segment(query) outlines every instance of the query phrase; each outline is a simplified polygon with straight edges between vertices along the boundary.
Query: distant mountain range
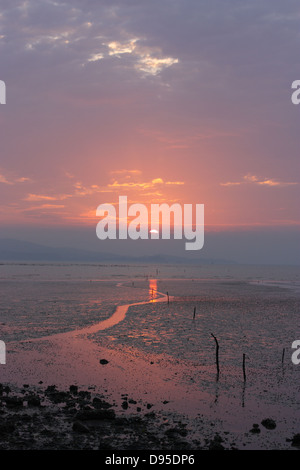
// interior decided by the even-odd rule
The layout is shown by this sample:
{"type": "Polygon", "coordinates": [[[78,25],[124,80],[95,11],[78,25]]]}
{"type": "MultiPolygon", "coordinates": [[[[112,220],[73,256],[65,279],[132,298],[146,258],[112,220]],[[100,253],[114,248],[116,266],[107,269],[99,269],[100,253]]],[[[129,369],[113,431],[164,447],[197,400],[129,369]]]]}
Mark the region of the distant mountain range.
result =
{"type": "Polygon", "coordinates": [[[195,259],[162,254],[143,256],[127,256],[116,254],[91,251],[67,247],[52,247],[30,242],[12,239],[0,239],[0,262],[58,262],[103,263],[130,263],[135,262],[140,263],[161,264],[236,264],[229,260],[199,258],[195,259]]]}

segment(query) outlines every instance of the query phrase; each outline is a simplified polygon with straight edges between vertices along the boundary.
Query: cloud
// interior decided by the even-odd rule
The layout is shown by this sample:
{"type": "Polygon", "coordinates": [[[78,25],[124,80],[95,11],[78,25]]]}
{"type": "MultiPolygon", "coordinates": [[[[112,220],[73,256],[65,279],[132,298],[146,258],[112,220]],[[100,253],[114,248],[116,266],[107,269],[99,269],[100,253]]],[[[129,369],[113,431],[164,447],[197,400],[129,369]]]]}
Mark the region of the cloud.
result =
{"type": "Polygon", "coordinates": [[[72,194],[64,194],[52,196],[48,195],[36,194],[29,193],[24,199],[26,201],[50,201],[63,200],[72,197],[72,194]]]}
{"type": "Polygon", "coordinates": [[[227,187],[232,186],[237,186],[243,184],[240,182],[227,182],[225,183],[220,183],[221,186],[226,186],[224,187],[229,186],[227,187]]]}
{"type": "Polygon", "coordinates": [[[179,62],[178,58],[165,56],[159,47],[152,48],[149,46],[142,45],[138,42],[140,41],[139,37],[122,41],[115,40],[102,43],[102,50],[92,53],[88,58],[86,63],[93,62],[97,62],[103,59],[115,58],[123,60],[127,68],[131,67],[137,71],[141,72],[145,75],[150,75],[154,76],[157,75],[165,69],[179,62]],[[128,58],[132,59],[126,61],[128,58]]]}
{"type": "Polygon", "coordinates": [[[184,185],[185,183],[181,181],[168,181],[164,184],[169,185],[184,185]]]}
{"type": "Polygon", "coordinates": [[[79,181],[74,184],[75,191],[73,195],[74,196],[84,196],[91,195],[97,193],[106,193],[111,191],[105,186],[103,186],[95,185],[85,186],[79,181]]]}
{"type": "Polygon", "coordinates": [[[162,70],[171,66],[178,63],[180,61],[176,58],[169,57],[161,58],[155,57],[148,54],[146,56],[142,56],[139,60],[137,64],[135,65],[136,69],[147,74],[156,75],[162,71],[162,70]]]}
{"type": "MultiPolygon", "coordinates": [[[[65,193],[52,195],[42,194],[30,193],[22,200],[32,202],[55,201],[60,201],[68,199],[82,197],[95,194],[96,193],[104,193],[111,192],[111,190],[105,186],[101,186],[93,184],[93,185],[86,186],[80,181],[76,181],[72,186],[70,193],[65,193]]],[[[67,179],[72,179],[75,177],[72,175],[66,175],[67,179]]]]}
{"type": "Polygon", "coordinates": [[[6,177],[2,174],[0,174],[0,183],[9,184],[9,185],[14,184],[10,181],[8,181],[6,177]]]}
{"type": "Polygon", "coordinates": [[[142,181],[144,182],[132,181],[120,182],[117,180],[113,181],[113,183],[108,184],[109,189],[110,188],[118,188],[139,189],[144,189],[153,188],[157,186],[166,185],[184,185],[184,182],[174,181],[165,181],[161,178],[155,178],[150,181],[142,181]]]}
{"type": "Polygon", "coordinates": [[[11,177],[9,178],[2,173],[0,175],[0,183],[3,183],[9,185],[14,185],[18,183],[21,183],[33,181],[30,178],[26,177],[11,177]]]}
{"type": "Polygon", "coordinates": [[[28,196],[23,199],[26,201],[37,201],[52,200],[56,200],[59,198],[52,196],[41,195],[35,194],[28,194],[28,196]]]}
{"type": "Polygon", "coordinates": [[[29,207],[22,210],[25,212],[30,211],[35,211],[43,209],[51,210],[56,209],[61,209],[65,207],[64,205],[52,204],[41,204],[43,205],[29,207]]]}
{"type": "Polygon", "coordinates": [[[153,185],[158,184],[163,184],[164,182],[162,178],[156,178],[151,181],[151,182],[153,185]]]}
{"type": "Polygon", "coordinates": [[[202,126],[202,130],[197,129],[191,129],[191,127],[173,130],[174,129],[164,130],[139,127],[138,132],[142,135],[153,139],[159,142],[169,149],[187,149],[192,148],[199,143],[206,141],[227,138],[235,138],[242,134],[241,132],[235,131],[226,131],[223,124],[222,129],[217,129],[214,125],[214,128],[210,128],[202,126]]]}
{"type": "Polygon", "coordinates": [[[23,182],[30,182],[32,181],[31,178],[25,177],[20,177],[22,178],[18,178],[14,181],[17,182],[18,184],[18,182],[22,183],[23,182]]]}
{"type": "Polygon", "coordinates": [[[248,174],[244,176],[244,180],[251,182],[257,182],[258,180],[257,176],[249,174],[248,174]]]}
{"type": "Polygon", "coordinates": [[[117,55],[115,56],[119,57],[123,54],[131,54],[136,48],[136,42],[139,40],[136,38],[123,43],[123,45],[121,42],[117,41],[113,41],[106,44],[108,46],[109,50],[109,55],[112,56],[117,55]]]}
{"type": "Polygon", "coordinates": [[[284,187],[297,185],[300,183],[296,182],[287,182],[281,181],[274,179],[261,179],[255,175],[249,174],[248,174],[244,176],[242,181],[234,182],[232,182],[220,183],[221,186],[229,187],[230,186],[239,186],[245,184],[251,184],[264,186],[273,187],[284,187]]]}
{"type": "Polygon", "coordinates": [[[127,176],[133,175],[137,175],[142,173],[141,170],[132,170],[122,169],[120,170],[113,170],[109,173],[114,174],[125,174],[127,176]]]}
{"type": "Polygon", "coordinates": [[[268,179],[263,181],[258,181],[257,184],[262,185],[273,187],[282,187],[298,185],[298,183],[296,182],[284,182],[272,179],[268,179]]]}
{"type": "Polygon", "coordinates": [[[102,53],[94,53],[96,54],[92,54],[88,59],[88,62],[96,62],[104,58],[104,54],[102,53]]]}

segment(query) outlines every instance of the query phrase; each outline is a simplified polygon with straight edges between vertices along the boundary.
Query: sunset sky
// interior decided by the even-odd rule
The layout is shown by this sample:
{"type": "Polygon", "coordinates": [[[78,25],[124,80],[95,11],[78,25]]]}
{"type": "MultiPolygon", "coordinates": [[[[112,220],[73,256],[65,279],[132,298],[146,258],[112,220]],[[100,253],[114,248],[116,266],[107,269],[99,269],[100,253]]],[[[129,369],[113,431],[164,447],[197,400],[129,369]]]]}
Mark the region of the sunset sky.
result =
{"type": "Polygon", "coordinates": [[[267,250],[266,263],[285,245],[284,254],[278,258],[279,262],[299,261],[299,199],[300,107],[291,103],[291,83],[300,77],[300,6],[298,0],[208,0],[119,0],[102,1],[0,0],[0,79],[6,81],[7,105],[0,105],[0,238],[8,237],[54,245],[69,245],[106,250],[96,236],[96,209],[100,203],[117,203],[119,195],[127,195],[129,202],[152,203],[205,204],[205,231],[215,243],[209,251],[201,250],[204,257],[213,255],[244,261],[267,250]],[[240,236],[241,246],[234,251],[240,236]]]}

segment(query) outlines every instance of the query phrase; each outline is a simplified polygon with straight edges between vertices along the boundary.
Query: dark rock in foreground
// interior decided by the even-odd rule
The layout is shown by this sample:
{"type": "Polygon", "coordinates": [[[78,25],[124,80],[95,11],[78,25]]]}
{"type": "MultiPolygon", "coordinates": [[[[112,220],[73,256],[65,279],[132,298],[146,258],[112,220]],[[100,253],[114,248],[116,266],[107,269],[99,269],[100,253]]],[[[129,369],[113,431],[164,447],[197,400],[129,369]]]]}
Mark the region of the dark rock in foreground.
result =
{"type": "Polygon", "coordinates": [[[225,448],[222,444],[223,440],[217,433],[214,437],[214,439],[210,441],[208,449],[211,451],[216,451],[225,450],[225,448]]]}
{"type": "Polygon", "coordinates": [[[80,422],[79,421],[75,421],[73,424],[73,428],[72,426],[73,431],[80,433],[88,433],[90,432],[89,428],[80,422]]]}
{"type": "Polygon", "coordinates": [[[276,422],[272,419],[268,418],[263,420],[262,421],[261,423],[266,429],[271,430],[272,430],[276,428],[276,422]]]}
{"type": "Polygon", "coordinates": [[[253,434],[260,434],[261,431],[258,424],[253,424],[253,428],[249,431],[253,434]]]}
{"type": "Polygon", "coordinates": [[[82,421],[95,420],[110,420],[115,419],[115,411],[110,409],[99,409],[101,410],[94,409],[96,410],[90,409],[92,410],[84,410],[77,413],[76,417],[77,419],[82,421]]]}
{"type": "Polygon", "coordinates": [[[296,447],[300,447],[300,433],[299,433],[297,434],[296,434],[293,436],[291,445],[296,447]]]}

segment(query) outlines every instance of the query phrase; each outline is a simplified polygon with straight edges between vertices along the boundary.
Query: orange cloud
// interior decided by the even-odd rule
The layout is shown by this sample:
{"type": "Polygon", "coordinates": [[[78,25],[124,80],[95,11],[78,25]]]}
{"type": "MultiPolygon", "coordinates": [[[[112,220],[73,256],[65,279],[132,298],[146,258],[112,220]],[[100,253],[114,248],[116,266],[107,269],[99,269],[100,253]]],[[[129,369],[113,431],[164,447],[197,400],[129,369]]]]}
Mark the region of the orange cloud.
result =
{"type": "Polygon", "coordinates": [[[242,181],[236,182],[232,182],[220,183],[221,186],[238,186],[244,184],[251,184],[267,186],[272,187],[283,187],[297,185],[300,183],[296,182],[284,182],[273,179],[266,179],[260,180],[257,176],[249,174],[248,174],[244,176],[242,181]]]}
{"type": "Polygon", "coordinates": [[[184,185],[184,182],[176,181],[166,181],[166,182],[161,178],[157,177],[159,178],[155,178],[150,181],[142,182],[136,182],[132,181],[128,182],[120,182],[116,180],[112,183],[107,185],[111,188],[116,188],[120,187],[125,188],[138,188],[142,189],[153,188],[158,185],[184,185]]]}
{"type": "Polygon", "coordinates": [[[43,205],[29,207],[22,210],[25,211],[32,211],[44,209],[60,209],[65,207],[64,205],[50,204],[41,204],[43,205]]]}
{"type": "Polygon", "coordinates": [[[34,202],[43,201],[50,201],[63,200],[68,198],[72,196],[71,194],[64,194],[52,196],[45,195],[39,194],[35,194],[29,193],[26,198],[25,198],[22,200],[34,202]]]}
{"type": "Polygon", "coordinates": [[[11,178],[7,178],[3,173],[1,174],[0,175],[0,183],[3,183],[9,185],[13,185],[17,183],[21,183],[31,181],[31,179],[27,177],[11,178]]]}

